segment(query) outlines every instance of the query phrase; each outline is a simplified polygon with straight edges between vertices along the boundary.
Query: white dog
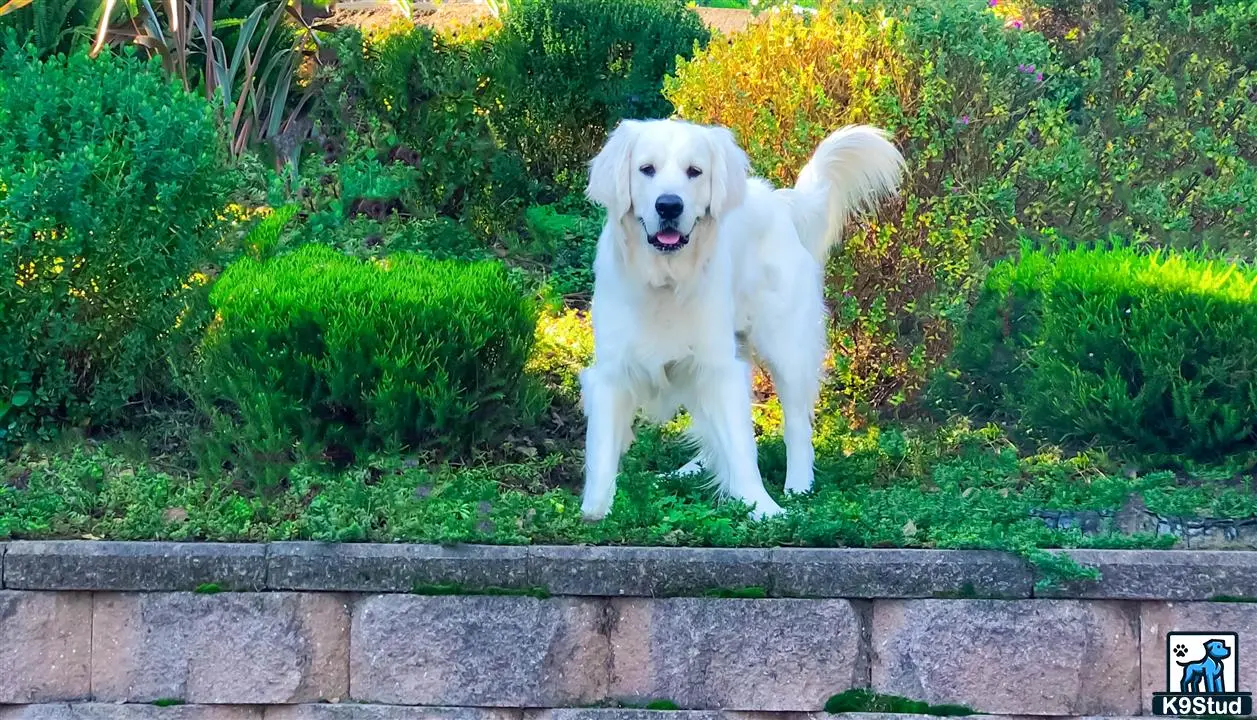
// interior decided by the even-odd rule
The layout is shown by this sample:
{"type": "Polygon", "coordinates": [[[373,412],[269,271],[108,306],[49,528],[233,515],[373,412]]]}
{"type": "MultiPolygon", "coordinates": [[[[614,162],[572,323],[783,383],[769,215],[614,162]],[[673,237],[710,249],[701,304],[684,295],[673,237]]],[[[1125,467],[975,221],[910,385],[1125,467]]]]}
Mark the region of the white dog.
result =
{"type": "Polygon", "coordinates": [[[690,413],[699,455],[678,472],[713,471],[720,492],[751,504],[756,519],[783,511],[766,491],[758,468],[752,416],[750,352],[768,369],[782,405],[787,456],[786,492],[808,492],[814,480],[813,417],[826,349],[826,311],[823,302],[823,266],[851,214],[898,190],[904,159],[881,130],[865,126],[844,127],[825,139],[801,172],[794,188],[774,190],[765,180],[748,177],[748,160],[729,130],[672,120],[622,121],[591,163],[587,196],[607,209],[607,220],[597,245],[593,303],[594,363],[581,373],[583,408],[588,421],[582,513],[589,520],[602,519],[612,506],[621,457],[633,439],[632,424],[639,409],[656,422],[667,422],[683,407],[690,413]]]}

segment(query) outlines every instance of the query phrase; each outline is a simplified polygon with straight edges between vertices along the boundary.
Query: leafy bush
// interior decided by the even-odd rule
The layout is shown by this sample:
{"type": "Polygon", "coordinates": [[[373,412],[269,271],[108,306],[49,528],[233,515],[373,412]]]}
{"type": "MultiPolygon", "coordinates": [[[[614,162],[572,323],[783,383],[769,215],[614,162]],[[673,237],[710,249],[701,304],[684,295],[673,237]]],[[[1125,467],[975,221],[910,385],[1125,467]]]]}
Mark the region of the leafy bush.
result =
{"type": "Polygon", "coordinates": [[[486,63],[478,44],[455,42],[421,26],[367,40],[355,29],[343,29],[326,41],[335,59],[320,70],[322,94],[315,113],[321,160],[310,158],[296,191],[309,211],[333,226],[359,213],[363,203],[380,204],[385,212],[424,218],[440,215],[467,223],[481,234],[489,237],[515,226],[532,189],[521,162],[496,139],[486,118],[492,102],[481,69],[486,63]]]}
{"type": "Polygon", "coordinates": [[[1061,54],[1062,68],[1050,81],[1072,132],[1058,135],[1051,150],[1059,159],[1052,172],[1026,173],[1019,183],[1018,213],[1027,228],[1053,228],[1070,238],[1101,238],[1114,234],[1163,247],[1201,249],[1243,257],[1257,257],[1257,240],[1251,232],[1257,213],[1257,73],[1227,54],[1218,30],[1203,32],[1198,19],[1160,0],[1148,11],[1111,11],[1091,18],[1080,31],[1073,23],[1054,41],[1061,54]]]}
{"type": "Polygon", "coordinates": [[[216,256],[215,228],[227,195],[224,149],[210,105],[164,80],[157,63],[142,63],[129,54],[89,59],[84,52],[38,61],[11,46],[0,66],[0,440],[26,437],[30,431],[49,432],[62,422],[100,425],[136,412],[136,405],[168,390],[167,356],[176,353],[197,325],[196,302],[206,278],[201,272],[216,256]]]}
{"type": "Polygon", "coordinates": [[[247,257],[229,266],[209,296],[216,313],[201,350],[207,400],[227,400],[244,422],[243,436],[269,443],[295,438],[314,446],[369,448],[393,444],[461,452],[520,418],[521,376],[533,342],[535,313],[532,302],[520,295],[499,263],[440,261],[402,253],[381,261],[362,262],[321,245],[310,245],[262,263],[247,257]]]}
{"type": "Polygon", "coordinates": [[[1051,51],[1041,36],[1007,29],[984,1],[933,0],[899,8],[875,3],[831,2],[810,18],[787,13],[772,15],[681,64],[665,89],[682,117],[731,127],[762,175],[788,185],[824,136],[844,124],[859,122],[883,126],[894,134],[909,163],[902,202],[888,205],[881,217],[849,235],[843,256],[830,264],[829,297],[834,313],[835,379],[838,391],[829,401],[850,414],[902,405],[921,385],[931,364],[946,355],[953,322],[966,311],[965,300],[984,255],[996,251],[1017,229],[1014,182],[1018,165],[1040,161],[1042,143],[1060,133],[1061,120],[1047,113],[1043,73],[1050,70],[1051,51]]]}
{"type": "Polygon", "coordinates": [[[992,271],[955,355],[958,384],[966,406],[1022,420],[1027,429],[1055,440],[1096,441],[1155,454],[1179,454],[1202,460],[1257,447],[1257,272],[1192,256],[1141,252],[1130,248],[1073,250],[1057,255],[1028,250],[1015,260],[999,264],[992,271]]]}
{"type": "MultiPolygon", "coordinates": [[[[1031,14],[1040,18],[1035,24],[1044,28],[1049,34],[1069,32],[1074,38],[1098,25],[1108,25],[1115,18],[1124,17],[1161,24],[1169,34],[1161,35],[1163,39],[1189,43],[1194,50],[1221,53],[1230,59],[1246,64],[1251,68],[1257,67],[1257,8],[1250,0],[1038,0],[1030,5],[1031,14]]],[[[997,0],[997,4],[1017,5],[1009,0],[997,0]]]]}
{"type": "Polygon", "coordinates": [[[697,14],[679,0],[525,0],[506,14],[502,33],[494,40],[497,57],[495,76],[503,109],[497,117],[508,145],[520,148],[533,173],[578,183],[588,162],[605,139],[607,130],[623,118],[667,116],[672,107],[661,93],[662,78],[674,69],[678,57],[689,57],[698,45],[705,44],[710,36],[697,14]]]}
{"type": "Polygon", "coordinates": [[[1251,223],[1257,209],[1257,75],[1213,51],[1189,16],[1167,12],[1067,11],[1006,0],[934,0],[901,8],[889,4],[833,0],[811,19],[786,14],[769,18],[681,64],[665,90],[683,117],[732,126],[760,173],[787,185],[824,135],[843,124],[866,121],[892,130],[910,163],[902,201],[850,235],[843,256],[830,265],[829,298],[834,310],[835,395],[828,397],[831,407],[854,415],[865,409],[905,407],[950,346],[953,332],[986,267],[1027,237],[1054,247],[1058,236],[1094,240],[1116,234],[1153,246],[1200,249],[1246,259],[1257,255],[1251,223]]]}
{"type": "Polygon", "coordinates": [[[588,301],[592,293],[593,279],[593,265],[597,242],[604,220],[600,210],[590,210],[585,202],[582,207],[569,210],[562,205],[532,206],[525,213],[525,243],[519,250],[533,262],[540,264],[545,269],[551,290],[571,303],[578,304],[588,301]]]}

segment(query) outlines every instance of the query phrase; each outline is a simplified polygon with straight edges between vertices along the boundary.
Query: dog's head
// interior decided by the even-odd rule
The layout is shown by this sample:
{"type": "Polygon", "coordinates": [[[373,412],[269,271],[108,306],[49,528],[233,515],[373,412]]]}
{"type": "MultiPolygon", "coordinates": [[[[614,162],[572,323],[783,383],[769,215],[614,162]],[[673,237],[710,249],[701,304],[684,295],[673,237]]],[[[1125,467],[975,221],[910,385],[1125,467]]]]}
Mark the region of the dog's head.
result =
{"type": "Polygon", "coordinates": [[[603,148],[591,162],[587,194],[590,199],[606,208],[611,222],[622,221],[626,227],[635,225],[638,239],[658,253],[668,255],[679,252],[695,239],[696,233],[704,224],[718,220],[741,203],[746,192],[748,161],[729,130],[719,127],[703,126],[675,120],[625,120],[612,132],[603,148]]]}
{"type": "Polygon", "coordinates": [[[1217,660],[1221,660],[1229,657],[1231,651],[1226,645],[1224,641],[1215,639],[1205,643],[1206,656],[1217,660]]]}

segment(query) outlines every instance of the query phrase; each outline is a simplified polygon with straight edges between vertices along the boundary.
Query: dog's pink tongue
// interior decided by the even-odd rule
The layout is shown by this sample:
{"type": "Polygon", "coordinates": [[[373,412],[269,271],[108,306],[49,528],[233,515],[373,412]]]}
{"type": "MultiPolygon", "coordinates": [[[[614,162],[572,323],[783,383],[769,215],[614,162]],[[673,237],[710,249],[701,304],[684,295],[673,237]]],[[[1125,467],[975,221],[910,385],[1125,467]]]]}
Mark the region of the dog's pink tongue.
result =
{"type": "Polygon", "coordinates": [[[660,231],[656,236],[656,239],[660,242],[666,245],[673,245],[679,242],[681,238],[679,231],[672,229],[660,231]]]}

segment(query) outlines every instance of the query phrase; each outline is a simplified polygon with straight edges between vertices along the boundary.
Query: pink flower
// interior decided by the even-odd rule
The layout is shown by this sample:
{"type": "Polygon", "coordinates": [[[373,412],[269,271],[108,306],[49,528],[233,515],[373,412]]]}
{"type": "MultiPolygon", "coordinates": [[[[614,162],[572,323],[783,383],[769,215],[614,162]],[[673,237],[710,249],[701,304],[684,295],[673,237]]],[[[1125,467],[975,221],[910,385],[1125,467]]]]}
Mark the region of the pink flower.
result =
{"type": "Polygon", "coordinates": [[[1043,76],[1042,72],[1037,72],[1035,78],[1036,82],[1040,83],[1043,82],[1043,76]]]}
{"type": "Polygon", "coordinates": [[[999,4],[998,3],[999,0],[988,0],[988,5],[991,7],[995,7],[999,4]]]}
{"type": "Polygon", "coordinates": [[[957,120],[957,122],[962,125],[967,126],[971,123],[968,114],[960,116],[957,120]]]}

